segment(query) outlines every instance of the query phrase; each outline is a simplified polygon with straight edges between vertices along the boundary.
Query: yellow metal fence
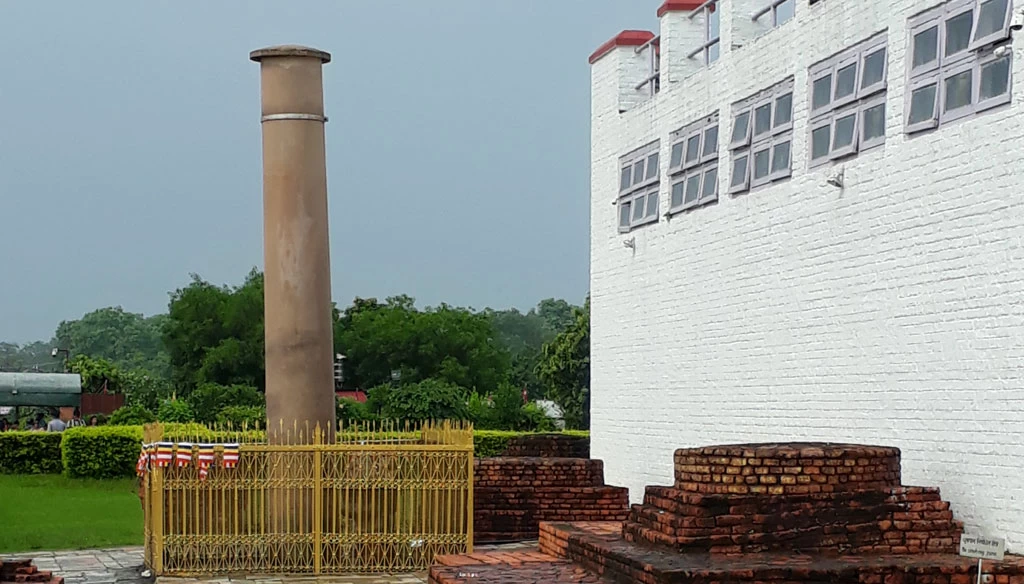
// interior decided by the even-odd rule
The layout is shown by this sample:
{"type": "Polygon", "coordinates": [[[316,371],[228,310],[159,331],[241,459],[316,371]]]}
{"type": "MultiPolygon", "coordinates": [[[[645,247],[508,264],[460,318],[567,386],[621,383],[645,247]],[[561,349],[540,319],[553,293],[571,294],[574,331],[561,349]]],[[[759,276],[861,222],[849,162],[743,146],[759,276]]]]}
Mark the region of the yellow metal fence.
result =
{"type": "Polygon", "coordinates": [[[442,422],[404,429],[389,425],[342,429],[331,438],[313,429],[288,445],[268,444],[259,432],[196,432],[196,436],[166,436],[160,424],[146,426],[147,455],[140,458],[145,526],[145,561],[156,575],[267,574],[316,574],[413,571],[427,568],[437,554],[472,552],[473,441],[471,425],[442,422]],[[200,444],[215,444],[214,462],[204,470],[199,462],[200,444]],[[173,444],[173,458],[166,467],[158,463],[156,444],[173,444]],[[238,443],[238,465],[225,469],[224,443],[231,452],[233,443],[238,443]],[[179,466],[178,452],[189,452],[188,461],[179,466]]]}

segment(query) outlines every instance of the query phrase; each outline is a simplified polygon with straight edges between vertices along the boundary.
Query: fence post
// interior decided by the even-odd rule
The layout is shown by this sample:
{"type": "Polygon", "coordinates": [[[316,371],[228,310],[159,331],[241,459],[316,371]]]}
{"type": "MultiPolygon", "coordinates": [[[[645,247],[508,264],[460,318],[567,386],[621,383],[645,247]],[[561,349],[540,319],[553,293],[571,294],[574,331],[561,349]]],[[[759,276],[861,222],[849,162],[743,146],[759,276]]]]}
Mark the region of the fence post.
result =
{"type": "Polygon", "coordinates": [[[312,518],[313,540],[313,573],[320,576],[322,568],[321,564],[323,555],[322,542],[323,507],[322,500],[323,493],[322,460],[322,436],[321,429],[319,423],[314,431],[313,440],[313,501],[312,518]]]}
{"type": "Polygon", "coordinates": [[[153,575],[158,576],[163,574],[164,530],[164,520],[163,468],[156,467],[151,469],[152,476],[151,487],[151,494],[153,518],[152,522],[153,546],[153,575]]]}
{"type": "Polygon", "coordinates": [[[468,476],[467,486],[468,490],[466,501],[467,501],[467,553],[473,553],[474,525],[474,449],[471,437],[470,444],[467,454],[468,462],[467,468],[468,476]]]}

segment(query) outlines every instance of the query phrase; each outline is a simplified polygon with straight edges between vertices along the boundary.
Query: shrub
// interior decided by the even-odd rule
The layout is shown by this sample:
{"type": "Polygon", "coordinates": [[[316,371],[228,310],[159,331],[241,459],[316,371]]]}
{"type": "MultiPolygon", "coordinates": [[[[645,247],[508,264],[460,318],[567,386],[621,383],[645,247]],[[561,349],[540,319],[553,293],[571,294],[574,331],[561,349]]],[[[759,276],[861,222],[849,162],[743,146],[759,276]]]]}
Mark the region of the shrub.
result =
{"type": "Polygon", "coordinates": [[[474,432],[474,456],[481,458],[500,456],[508,447],[510,440],[515,437],[524,434],[520,432],[506,431],[480,430],[474,432]]]}
{"type": "Polygon", "coordinates": [[[104,427],[79,427],[66,430],[63,435],[60,447],[64,473],[71,478],[93,478],[102,479],[134,476],[136,464],[139,456],[142,439],[142,430],[140,426],[106,426],[104,427]]]}
{"type": "Polygon", "coordinates": [[[157,420],[161,422],[182,423],[194,422],[195,418],[192,408],[188,402],[176,398],[172,398],[162,402],[157,412],[157,420]]]}
{"type": "Polygon", "coordinates": [[[112,414],[107,422],[112,426],[138,426],[156,421],[156,416],[150,411],[140,404],[122,406],[112,414]]]}
{"type": "Polygon", "coordinates": [[[336,418],[340,421],[346,422],[349,421],[372,421],[377,419],[367,403],[362,403],[350,398],[339,398],[336,403],[336,418]]]}
{"type": "Polygon", "coordinates": [[[2,432],[0,436],[0,474],[38,474],[61,473],[61,434],[57,433],[35,432],[2,432]]]}
{"type": "Polygon", "coordinates": [[[188,401],[195,415],[196,422],[210,423],[217,420],[221,410],[229,406],[252,407],[260,407],[265,406],[265,397],[257,388],[246,385],[234,385],[226,386],[213,383],[205,383],[196,388],[188,397],[188,401]]]}
{"type": "Polygon", "coordinates": [[[464,393],[458,386],[439,380],[429,379],[416,383],[408,384],[395,388],[381,386],[371,389],[369,393],[379,410],[378,414],[384,419],[419,421],[426,420],[463,420],[469,418],[464,393]]]}
{"type": "Polygon", "coordinates": [[[265,428],[267,423],[265,406],[252,406],[230,405],[221,409],[217,416],[217,423],[236,428],[265,428]]]}
{"type": "Polygon", "coordinates": [[[502,384],[489,400],[475,393],[469,400],[468,411],[476,427],[485,430],[498,430],[532,432],[537,431],[554,431],[554,423],[539,406],[534,403],[523,404],[521,390],[509,384],[502,384]]]}

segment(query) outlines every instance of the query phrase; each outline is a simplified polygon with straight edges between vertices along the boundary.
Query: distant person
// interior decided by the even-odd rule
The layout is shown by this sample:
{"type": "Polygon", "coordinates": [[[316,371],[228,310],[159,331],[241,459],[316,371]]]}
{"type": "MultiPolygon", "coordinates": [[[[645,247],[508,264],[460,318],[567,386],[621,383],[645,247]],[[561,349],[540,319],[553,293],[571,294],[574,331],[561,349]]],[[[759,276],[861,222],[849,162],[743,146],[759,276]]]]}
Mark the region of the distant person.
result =
{"type": "Polygon", "coordinates": [[[72,419],[67,423],[67,428],[82,427],[86,425],[85,421],[81,417],[81,413],[78,407],[74,409],[74,410],[72,419]]]}
{"type": "Polygon", "coordinates": [[[93,415],[89,417],[88,426],[92,427],[95,426],[99,426],[99,421],[98,416],[94,415],[93,415]]]}
{"type": "Polygon", "coordinates": [[[54,416],[48,423],[45,428],[47,432],[63,432],[67,426],[58,416],[54,416]]]}
{"type": "Polygon", "coordinates": [[[10,430],[10,424],[6,418],[0,418],[0,432],[5,432],[10,430]]]}

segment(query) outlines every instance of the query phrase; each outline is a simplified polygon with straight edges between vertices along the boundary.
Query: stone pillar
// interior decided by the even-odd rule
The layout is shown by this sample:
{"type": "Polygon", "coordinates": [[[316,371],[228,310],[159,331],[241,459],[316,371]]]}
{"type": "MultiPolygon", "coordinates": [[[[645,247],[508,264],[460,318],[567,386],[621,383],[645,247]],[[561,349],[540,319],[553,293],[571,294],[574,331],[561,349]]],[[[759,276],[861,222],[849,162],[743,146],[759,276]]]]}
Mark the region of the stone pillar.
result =
{"type": "Polygon", "coordinates": [[[319,426],[332,436],[335,422],[331,289],[327,202],[322,65],[330,61],[329,53],[300,46],[276,46],[253,51],[249,58],[260,63],[263,147],[266,394],[269,438],[272,443],[296,442],[295,427],[305,434],[302,441],[311,441],[307,428],[319,426]]]}

